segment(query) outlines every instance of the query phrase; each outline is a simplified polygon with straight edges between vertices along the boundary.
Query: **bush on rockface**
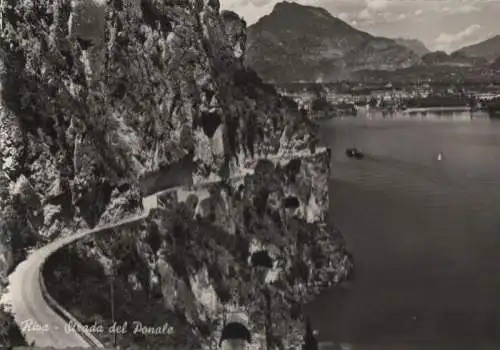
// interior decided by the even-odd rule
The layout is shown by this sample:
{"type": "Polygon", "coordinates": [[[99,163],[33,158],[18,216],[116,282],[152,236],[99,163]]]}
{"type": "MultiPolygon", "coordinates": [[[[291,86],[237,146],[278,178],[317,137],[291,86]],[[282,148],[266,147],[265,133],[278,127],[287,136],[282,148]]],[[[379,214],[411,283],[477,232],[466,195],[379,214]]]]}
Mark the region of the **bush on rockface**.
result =
{"type": "MultiPolygon", "coordinates": [[[[45,281],[50,294],[84,325],[100,324],[104,326],[105,332],[101,334],[94,334],[100,341],[107,345],[111,344],[113,336],[106,330],[112,325],[110,283],[113,283],[114,290],[115,320],[119,325],[128,322],[128,333],[118,336],[118,344],[124,349],[153,349],[162,348],[175,350],[180,348],[187,349],[199,349],[199,344],[192,334],[191,326],[182,312],[165,308],[163,299],[156,297],[147,290],[140,281],[134,281],[130,279],[130,273],[140,270],[140,266],[121,265],[122,260],[116,259],[118,267],[116,276],[111,278],[104,267],[102,259],[90,252],[96,246],[95,242],[81,242],[60,250],[50,257],[45,266],[44,273],[45,281]],[[134,321],[138,321],[145,325],[158,327],[166,323],[176,329],[174,334],[158,336],[145,336],[133,333],[134,321]]],[[[130,235],[118,235],[114,239],[119,242],[113,251],[124,257],[128,253],[133,255],[135,250],[129,245],[130,235]]],[[[104,244],[97,244],[102,245],[110,244],[108,239],[104,244]]]]}
{"type": "Polygon", "coordinates": [[[15,346],[28,346],[20,330],[16,324],[13,317],[10,313],[6,312],[2,305],[0,308],[0,346],[2,347],[9,348],[15,346]]]}
{"type": "MultiPolygon", "coordinates": [[[[110,263],[114,260],[117,274],[114,280],[116,309],[115,316],[117,320],[130,322],[133,318],[155,323],[165,320],[176,324],[182,334],[191,333],[191,337],[197,341],[199,346],[212,336],[221,315],[211,312],[196,299],[191,279],[206,267],[209,283],[215,292],[217,306],[237,300],[246,307],[257,330],[262,331],[267,308],[265,299],[262,294],[268,269],[273,265],[268,253],[263,250],[256,252],[251,260],[256,264],[260,259],[263,266],[256,267],[248,263],[250,242],[257,237],[266,237],[267,244],[275,243],[292,267],[284,271],[270,288],[272,321],[277,324],[271,328],[273,336],[286,344],[296,339],[287,335],[290,329],[299,329],[302,315],[300,305],[310,293],[304,295],[295,288],[298,284],[325,283],[343,272],[338,270],[341,261],[327,274],[319,274],[315,265],[324,266],[335,257],[327,249],[332,243],[332,237],[315,226],[298,219],[289,220],[288,238],[282,237],[284,226],[268,226],[267,211],[259,216],[250,196],[237,197],[240,201],[233,204],[235,208],[245,209],[250,217],[249,226],[244,228],[242,212],[233,216],[240,224],[234,235],[216,226],[217,220],[195,219],[192,206],[166,199],[165,208],[154,210],[146,224],[109,233],[101,233],[91,241],[77,245],[69,256],[81,256],[72,260],[56,257],[57,264],[50,267],[55,278],[46,278],[56,290],[54,297],[66,300],[64,305],[79,319],[89,323],[95,321],[95,315],[101,315],[100,322],[110,323],[109,277],[107,273],[110,263]],[[163,295],[150,293],[153,287],[151,275],[159,278],[163,295]],[[172,274],[167,276],[164,268],[160,269],[160,260],[171,268],[172,274]],[[138,247],[145,244],[149,247],[148,259],[138,247]],[[292,242],[295,238],[296,252],[291,255],[292,242]],[[66,286],[63,280],[71,281],[66,286]]],[[[174,344],[172,339],[142,338],[123,336],[119,343],[151,346],[153,340],[157,345],[174,344]]],[[[184,338],[178,337],[175,341],[182,342],[184,338]]],[[[109,337],[102,340],[109,343],[109,337]]],[[[337,251],[339,258],[343,255],[337,251]]]]}
{"type": "MultiPolygon", "coordinates": [[[[123,321],[141,320],[145,324],[161,324],[162,317],[166,317],[169,323],[178,323],[180,335],[193,330],[201,334],[205,334],[214,328],[210,320],[204,321],[202,317],[193,313],[196,308],[192,293],[189,278],[205,264],[212,262],[209,266],[209,273],[216,280],[214,284],[220,300],[227,301],[231,298],[231,290],[234,285],[235,280],[225,280],[221,273],[227,265],[220,257],[225,251],[213,254],[217,247],[210,247],[210,241],[204,241],[205,246],[200,247],[190,234],[199,235],[195,230],[183,231],[192,224],[181,219],[172,219],[173,215],[164,215],[165,221],[159,223],[160,230],[149,230],[149,236],[153,233],[165,237],[165,226],[177,232],[173,237],[172,250],[167,249],[164,253],[176,272],[176,288],[183,300],[177,300],[173,309],[167,308],[162,298],[153,298],[148,291],[149,280],[142,278],[149,275],[148,267],[144,260],[138,256],[137,245],[137,234],[140,230],[129,230],[115,235],[100,233],[94,243],[90,242],[56,253],[73,258],[63,258],[55,255],[51,265],[47,265],[46,273],[53,274],[52,278],[47,278],[47,284],[56,289],[53,296],[58,300],[64,300],[68,309],[79,319],[92,323],[95,315],[102,315],[101,322],[110,323],[109,279],[102,264],[106,266],[114,259],[115,269],[117,274],[114,280],[115,290],[115,319],[123,321]],[[102,254],[101,258],[88,252],[96,249],[102,254]],[[61,285],[66,278],[69,282],[67,286],[61,285]],[[131,275],[136,276],[135,282],[130,280],[131,275]],[[60,261],[65,271],[57,271],[61,270],[60,261]],[[208,251],[204,252],[208,244],[208,251]],[[85,308],[78,307],[85,304],[85,308]],[[182,226],[183,221],[187,226],[182,226]],[[52,268],[57,272],[51,272],[52,268]],[[161,314],[166,315],[159,318],[161,314]]],[[[121,342],[138,342],[144,345],[156,344],[178,346],[186,341],[179,338],[161,341],[156,338],[152,340],[148,338],[141,341],[125,336],[121,342]]],[[[149,237],[150,242],[156,240],[149,237]]],[[[102,340],[109,341],[109,337],[102,340]]]]}
{"type": "MultiPolygon", "coordinates": [[[[8,273],[26,256],[26,248],[34,244],[32,233],[26,225],[26,217],[18,215],[23,212],[20,209],[20,202],[11,196],[9,189],[9,180],[2,172],[0,178],[0,297],[4,287],[8,282],[7,277],[8,273]]],[[[28,345],[25,340],[12,315],[6,311],[4,307],[0,306],[0,347],[24,346],[28,345]]]]}
{"type": "Polygon", "coordinates": [[[32,228],[34,223],[32,211],[23,201],[21,196],[11,194],[9,188],[9,180],[2,174],[0,177],[0,253],[2,261],[0,264],[0,275],[5,279],[8,273],[20,262],[25,258],[28,248],[35,246],[37,238],[32,228]]]}

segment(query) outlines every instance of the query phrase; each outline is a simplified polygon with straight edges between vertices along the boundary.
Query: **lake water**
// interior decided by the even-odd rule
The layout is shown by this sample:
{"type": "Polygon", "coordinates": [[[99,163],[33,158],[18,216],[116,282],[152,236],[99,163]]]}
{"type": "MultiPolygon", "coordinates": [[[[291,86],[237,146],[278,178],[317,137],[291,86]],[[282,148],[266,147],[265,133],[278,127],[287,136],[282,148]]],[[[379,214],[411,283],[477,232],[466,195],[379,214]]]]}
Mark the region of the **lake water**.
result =
{"type": "Polygon", "coordinates": [[[356,271],[353,280],[320,296],[307,308],[321,341],[347,344],[343,347],[327,346],[323,349],[500,349],[500,123],[477,113],[472,119],[469,113],[405,115],[388,118],[374,117],[336,119],[321,123],[323,141],[332,148],[331,178],[330,185],[332,219],[341,230],[355,259],[356,271]],[[362,161],[345,157],[345,149],[354,145],[367,155],[362,161]],[[439,151],[444,153],[443,161],[435,160],[439,151]]]}

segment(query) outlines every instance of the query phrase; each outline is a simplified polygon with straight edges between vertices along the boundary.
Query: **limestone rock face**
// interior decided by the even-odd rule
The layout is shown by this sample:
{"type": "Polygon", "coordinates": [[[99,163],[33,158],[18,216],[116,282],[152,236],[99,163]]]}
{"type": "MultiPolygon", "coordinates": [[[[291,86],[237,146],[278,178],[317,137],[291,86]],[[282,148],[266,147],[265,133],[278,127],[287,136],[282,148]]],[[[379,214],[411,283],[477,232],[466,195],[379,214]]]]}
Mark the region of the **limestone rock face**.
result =
{"type": "MultiPolygon", "coordinates": [[[[152,209],[150,216],[142,221],[113,230],[113,234],[99,233],[93,242],[88,240],[77,243],[79,259],[94,266],[88,280],[96,281],[96,264],[109,274],[110,262],[114,261],[120,283],[115,291],[124,301],[117,317],[133,317],[142,321],[166,319],[174,323],[176,338],[150,338],[140,345],[169,349],[196,349],[216,349],[220,340],[226,317],[235,313],[242,315],[253,339],[248,349],[260,349],[265,344],[266,322],[271,322],[270,332],[274,345],[268,349],[300,349],[304,332],[304,323],[301,306],[326,287],[334,286],[347,278],[353,269],[353,261],[339,232],[328,220],[328,188],[325,184],[328,177],[330,153],[328,149],[319,149],[314,153],[298,153],[294,156],[278,157],[257,160],[252,172],[245,176],[212,183],[202,183],[170,189],[158,197],[159,207],[152,209]]],[[[72,303],[69,307],[78,309],[86,320],[93,319],[95,312],[72,303]]],[[[95,294],[90,293],[82,302],[96,305],[95,294]]],[[[105,276],[97,287],[107,291],[109,281],[105,276]]],[[[54,269],[61,263],[53,256],[54,269]]],[[[69,274],[65,278],[76,279],[69,274]]],[[[78,281],[86,280],[79,275],[78,281]]],[[[68,288],[70,282],[61,287],[68,288]]],[[[124,343],[135,340],[128,338],[124,343]]],[[[61,256],[72,252],[67,250],[61,256]]]]}
{"type": "Polygon", "coordinates": [[[244,55],[246,46],[246,22],[233,12],[229,11],[223,11],[221,15],[223,22],[224,29],[227,40],[230,45],[233,49],[234,56],[242,60],[244,55]]]}
{"type": "MultiPolygon", "coordinates": [[[[162,172],[189,161],[193,168],[178,182],[198,183],[210,180],[222,180],[217,184],[175,190],[160,199],[164,206],[155,211],[147,227],[129,229],[123,234],[127,239],[116,258],[121,261],[125,280],[133,291],[147,291],[159,296],[163,306],[183,315],[183,320],[194,329],[205,321],[205,327],[194,337],[209,347],[208,341],[216,341],[215,324],[220,318],[220,310],[233,301],[247,308],[255,333],[263,333],[262,305],[252,301],[265,285],[272,285],[270,293],[278,300],[276,314],[289,314],[288,306],[306,299],[296,291],[298,282],[315,286],[321,282],[342,280],[352,267],[338,233],[327,225],[328,184],[328,152],[315,150],[315,128],[298,111],[294,103],[280,95],[243,64],[247,24],[234,13],[219,11],[219,0],[4,0],[0,6],[2,21],[0,33],[0,271],[24,258],[27,248],[77,230],[115,221],[141,212],[141,185],[149,175],[161,180],[162,172]],[[272,273],[248,267],[249,246],[254,240],[274,258],[272,273]],[[233,178],[246,172],[254,173],[242,181],[233,178]]],[[[102,265],[108,265],[112,254],[91,246],[85,253],[102,265]]],[[[282,328],[275,330],[286,345],[294,342],[282,328]]],[[[287,317],[276,321],[299,325],[287,317]]],[[[113,246],[114,237],[102,246],[113,246]]],[[[163,189],[149,186],[150,193],[163,189]]]]}
{"type": "MultiPolygon", "coordinates": [[[[61,232],[71,231],[76,227],[92,227],[101,221],[110,220],[101,218],[115,200],[126,200],[130,203],[122,206],[132,213],[140,207],[137,187],[140,176],[166,168],[187,157],[194,163],[194,181],[226,178],[238,172],[242,162],[255,156],[277,152],[285,128],[309,130],[294,108],[241,63],[245,51],[246,23],[232,12],[219,13],[219,1],[99,0],[73,0],[21,1],[5,0],[0,9],[3,20],[0,43],[0,157],[3,170],[14,183],[23,175],[44,204],[59,206],[59,211],[38,209],[56,216],[61,232]]],[[[50,236],[55,234],[52,219],[43,220],[32,229],[50,236]]]]}
{"type": "Polygon", "coordinates": [[[348,277],[353,267],[351,256],[345,250],[342,235],[328,222],[328,179],[330,152],[326,149],[319,149],[317,153],[287,158],[274,158],[257,161],[254,174],[228,181],[173,189],[162,197],[161,206],[154,213],[142,242],[156,242],[158,271],[166,307],[172,308],[179,303],[185,306],[186,317],[201,320],[210,326],[210,337],[199,341],[208,349],[217,342],[221,329],[216,325],[230,305],[238,305],[250,319],[249,327],[256,340],[263,335],[266,305],[262,292],[266,288],[272,299],[273,334],[286,349],[295,349],[301,341],[303,321],[299,315],[295,318],[290,316],[291,310],[299,304],[307,301],[324,287],[335,285],[348,277]],[[271,260],[271,266],[257,265],[255,255],[264,252],[271,260]]]}

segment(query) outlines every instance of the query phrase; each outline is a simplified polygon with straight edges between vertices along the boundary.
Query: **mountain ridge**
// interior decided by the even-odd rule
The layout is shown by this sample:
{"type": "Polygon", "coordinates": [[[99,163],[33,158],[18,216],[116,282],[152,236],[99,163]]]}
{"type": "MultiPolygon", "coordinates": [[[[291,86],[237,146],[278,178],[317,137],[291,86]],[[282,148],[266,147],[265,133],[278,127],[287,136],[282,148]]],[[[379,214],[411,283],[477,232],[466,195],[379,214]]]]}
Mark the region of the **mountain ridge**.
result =
{"type": "Polygon", "coordinates": [[[422,57],[423,62],[427,65],[432,66],[444,66],[442,65],[461,67],[486,66],[488,62],[485,58],[481,57],[476,57],[467,55],[463,52],[458,51],[448,54],[445,51],[436,51],[430,52],[422,57]]]}
{"type": "Polygon", "coordinates": [[[271,13],[263,17],[247,29],[247,50],[246,63],[256,70],[263,79],[269,81],[303,80],[308,81],[325,81],[347,78],[351,72],[364,69],[377,69],[390,70],[408,67],[421,62],[420,57],[412,50],[404,46],[397,44],[394,40],[375,36],[357,29],[331,14],[323,8],[311,6],[307,6],[285,1],[276,4],[271,13]]]}
{"type": "Polygon", "coordinates": [[[413,38],[394,38],[393,40],[400,45],[408,47],[410,49],[420,56],[423,56],[431,52],[431,51],[421,40],[413,38]]]}
{"type": "Polygon", "coordinates": [[[489,61],[493,61],[500,57],[500,34],[499,34],[482,41],[475,44],[463,47],[455,52],[460,52],[473,57],[481,57],[486,59],[489,61]]]}

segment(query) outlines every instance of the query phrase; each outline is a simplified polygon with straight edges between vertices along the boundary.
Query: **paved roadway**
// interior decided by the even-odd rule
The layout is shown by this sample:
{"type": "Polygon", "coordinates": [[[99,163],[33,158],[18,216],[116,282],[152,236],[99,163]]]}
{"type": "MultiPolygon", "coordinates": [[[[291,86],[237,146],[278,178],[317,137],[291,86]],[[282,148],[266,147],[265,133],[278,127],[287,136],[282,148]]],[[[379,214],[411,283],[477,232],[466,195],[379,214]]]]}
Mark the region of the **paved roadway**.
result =
{"type": "Polygon", "coordinates": [[[75,347],[88,348],[92,346],[78,332],[71,332],[66,329],[67,321],[58,314],[47,303],[42,292],[43,288],[40,282],[41,269],[43,264],[49,256],[64,246],[85,236],[107,229],[141,220],[147,217],[147,213],[110,225],[104,226],[88,231],[80,232],[70,236],[61,238],[31,253],[26,260],[19,264],[9,276],[9,284],[6,292],[2,297],[1,303],[11,310],[28,343],[38,347],[67,348],[75,347]]]}
{"type": "MultiPolygon", "coordinates": [[[[157,194],[144,198],[145,213],[116,223],[77,233],[71,236],[60,238],[49,244],[31,253],[26,260],[19,264],[9,276],[9,284],[6,292],[2,297],[0,303],[10,309],[27,342],[37,347],[68,348],[88,348],[92,345],[100,345],[97,339],[93,339],[96,344],[89,344],[89,341],[78,333],[67,329],[67,321],[62,317],[47,303],[40,277],[42,266],[49,256],[64,246],[85,236],[107,229],[138,221],[147,217],[149,210],[157,205],[157,194]]],[[[278,159],[281,157],[269,157],[268,159],[278,159]]],[[[206,183],[197,184],[203,187],[206,183]]],[[[51,303],[56,304],[53,298],[51,303]]],[[[69,314],[63,311],[71,319],[69,314]]]]}

